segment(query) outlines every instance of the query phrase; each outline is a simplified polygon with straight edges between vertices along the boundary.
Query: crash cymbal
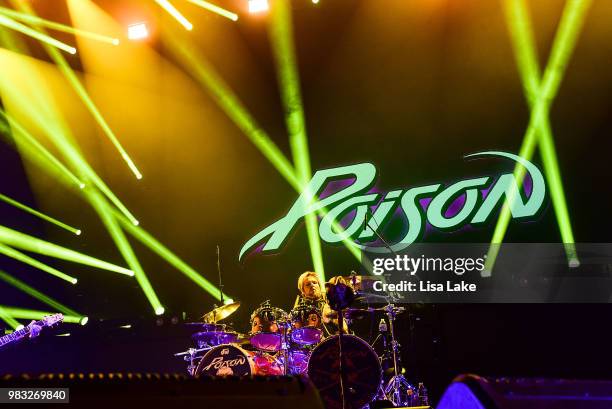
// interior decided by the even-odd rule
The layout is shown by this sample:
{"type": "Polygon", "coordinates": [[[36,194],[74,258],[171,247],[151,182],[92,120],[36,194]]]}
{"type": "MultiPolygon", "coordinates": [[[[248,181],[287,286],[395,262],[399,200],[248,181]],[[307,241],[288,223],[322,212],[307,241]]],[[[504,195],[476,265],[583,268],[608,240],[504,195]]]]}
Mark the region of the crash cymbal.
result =
{"type": "Polygon", "coordinates": [[[226,318],[236,311],[240,307],[240,302],[235,302],[218,307],[207,313],[203,315],[201,319],[206,323],[215,323],[226,318]]]}

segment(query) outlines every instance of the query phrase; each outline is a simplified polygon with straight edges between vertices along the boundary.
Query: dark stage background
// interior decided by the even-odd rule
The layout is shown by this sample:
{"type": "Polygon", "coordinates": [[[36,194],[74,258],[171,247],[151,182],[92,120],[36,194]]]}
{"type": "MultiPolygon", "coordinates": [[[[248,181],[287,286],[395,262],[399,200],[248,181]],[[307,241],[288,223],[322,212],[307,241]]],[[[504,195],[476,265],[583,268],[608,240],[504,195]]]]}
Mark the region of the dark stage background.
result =
{"type": "MultiPolygon", "coordinates": [[[[503,161],[462,161],[462,155],[489,149],[518,152],[529,116],[500,1],[392,1],[322,0],[318,6],[299,0],[292,2],[296,47],[313,170],[366,161],[376,164],[380,191],[496,174],[512,169],[503,161]]],[[[297,194],[194,81],[173,60],[167,48],[153,36],[149,44],[154,57],[141,67],[147,80],[119,78],[115,60],[99,61],[90,55],[70,58],[72,66],[83,73],[90,93],[144,174],[142,181],[136,181],[92,120],[77,109],[78,99],[58,102],[92,166],[139,219],[142,226],[215,284],[217,279],[215,245],[220,244],[224,286],[229,295],[243,304],[232,320],[238,329],[246,332],[249,314],[264,300],[288,310],[295,300],[297,275],[313,268],[305,230],[302,225],[278,255],[252,255],[238,263],[238,251],[250,237],[285,214],[297,194]]],[[[182,325],[212,308],[214,299],[136,241],[131,242],[167,313],[158,321],[134,279],[45,257],[37,258],[80,279],[75,287],[0,255],[0,267],[90,318],[88,326],[66,326],[0,353],[0,372],[83,371],[183,371],[183,363],[170,355],[190,346],[188,332],[182,325]],[[71,337],[54,336],[70,331],[71,337]],[[132,329],[117,328],[131,323],[132,329]]],[[[610,305],[428,305],[411,307],[413,329],[407,315],[398,322],[406,369],[411,378],[425,380],[438,392],[458,373],[597,378],[612,378],[610,305]]],[[[550,114],[574,234],[577,242],[609,242],[612,225],[610,176],[612,77],[612,2],[594,1],[550,114]]],[[[235,24],[184,6],[196,28],[192,39],[286,156],[290,153],[265,17],[245,15],[235,24]]],[[[0,192],[82,228],[85,233],[78,238],[0,203],[1,224],[119,265],[126,265],[94,212],[77,196],[23,161],[9,143],[0,145],[0,192]]],[[[541,66],[545,66],[564,1],[529,1],[541,66]]],[[[561,238],[548,196],[546,208],[537,221],[510,223],[505,242],[558,242],[561,238]]],[[[104,0],[95,3],[125,26],[141,11],[160,24],[173,24],[160,12],[145,3],[104,0]]],[[[344,248],[322,244],[327,277],[358,270],[357,262],[344,248]]],[[[424,241],[489,242],[494,225],[451,232],[427,232],[424,241]]],[[[0,303],[41,310],[46,307],[8,285],[0,283],[0,303]]],[[[35,5],[41,16],[68,22],[69,14],[63,1],[35,5]]],[[[244,10],[242,1],[220,1],[229,9],[244,10]]],[[[41,64],[49,64],[42,50],[32,49],[41,64]]],[[[542,165],[537,152],[533,162],[542,165]]]]}

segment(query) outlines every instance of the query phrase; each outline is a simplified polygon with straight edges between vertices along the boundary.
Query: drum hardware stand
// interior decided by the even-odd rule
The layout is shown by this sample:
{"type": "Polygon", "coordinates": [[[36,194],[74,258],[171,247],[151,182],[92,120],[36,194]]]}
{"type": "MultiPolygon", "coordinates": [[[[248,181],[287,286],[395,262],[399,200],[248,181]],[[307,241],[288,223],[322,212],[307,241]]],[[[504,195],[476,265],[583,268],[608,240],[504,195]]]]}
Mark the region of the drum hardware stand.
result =
{"type": "Polygon", "coordinates": [[[346,408],[346,403],[344,385],[344,376],[342,346],[342,342],[344,330],[344,314],[343,310],[347,308],[355,299],[355,294],[351,287],[341,283],[333,285],[331,283],[327,288],[326,292],[328,301],[331,308],[337,312],[338,316],[338,337],[339,359],[339,371],[340,394],[342,402],[342,408],[346,408]]]}
{"type": "MultiPolygon", "coordinates": [[[[413,388],[399,371],[399,361],[398,354],[400,345],[395,338],[394,327],[394,321],[397,313],[403,311],[404,307],[395,307],[395,305],[389,302],[385,308],[389,323],[389,330],[391,338],[390,346],[393,360],[393,375],[384,389],[385,396],[396,406],[408,406],[411,402],[402,400],[402,390],[411,391],[413,388]]],[[[368,208],[364,217],[364,226],[371,228],[368,222],[373,221],[377,225],[377,229],[372,229],[376,236],[393,255],[397,256],[397,254],[385,239],[377,231],[379,226],[373,218],[368,219],[368,208]]],[[[392,300],[396,298],[394,294],[390,294],[392,300]]]]}
{"type": "Polygon", "coordinates": [[[339,374],[340,388],[340,392],[342,403],[342,409],[345,409],[346,402],[345,398],[344,387],[344,374],[343,365],[342,346],[343,324],[343,314],[341,308],[338,312],[338,326],[339,324],[338,333],[339,359],[339,374]]]}
{"type": "Polygon", "coordinates": [[[217,243],[216,249],[217,261],[217,265],[219,281],[220,301],[222,306],[224,305],[224,301],[223,288],[221,272],[220,263],[220,248],[218,244],[217,243]]]}
{"type": "Polygon", "coordinates": [[[211,348],[202,348],[200,349],[190,348],[185,352],[178,353],[173,356],[184,356],[184,360],[189,362],[187,369],[188,374],[195,377],[195,372],[197,367],[194,363],[195,357],[197,353],[201,352],[206,351],[211,348]]]}
{"type": "Polygon", "coordinates": [[[400,372],[399,367],[399,358],[398,354],[400,345],[395,338],[394,325],[394,321],[397,313],[403,311],[403,307],[397,307],[393,304],[389,303],[385,308],[389,323],[389,330],[391,338],[390,346],[393,360],[393,368],[394,374],[389,381],[384,389],[384,393],[389,401],[390,401],[396,406],[406,406],[412,403],[403,399],[403,393],[407,396],[408,395],[407,391],[414,389],[400,372]]]}
{"type": "Polygon", "coordinates": [[[289,325],[291,324],[286,323],[282,323],[281,326],[282,335],[281,348],[281,352],[283,359],[283,374],[288,376],[289,362],[288,363],[289,356],[288,352],[289,348],[288,335],[289,325]]]}

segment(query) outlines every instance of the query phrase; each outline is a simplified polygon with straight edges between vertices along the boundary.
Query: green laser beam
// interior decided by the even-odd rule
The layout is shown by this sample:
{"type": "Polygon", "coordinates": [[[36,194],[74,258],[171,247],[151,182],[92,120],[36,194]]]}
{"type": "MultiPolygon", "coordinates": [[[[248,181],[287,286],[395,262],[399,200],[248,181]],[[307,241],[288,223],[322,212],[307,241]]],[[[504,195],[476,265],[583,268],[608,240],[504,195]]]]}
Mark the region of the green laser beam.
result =
{"type": "MultiPolygon", "coordinates": [[[[540,88],[540,75],[530,17],[524,0],[506,0],[504,3],[513,46],[527,101],[532,109],[540,88]]],[[[554,141],[548,115],[545,115],[539,123],[539,142],[546,176],[550,187],[553,204],[562,239],[565,246],[570,266],[575,266],[579,264],[575,248],[575,243],[561,179],[560,169],[554,147],[554,141]]],[[[576,42],[579,31],[575,33],[570,41],[576,42]]],[[[585,4],[585,9],[581,12],[585,14],[589,4],[585,4]]],[[[585,19],[579,15],[574,15],[574,18],[585,19]]]]}
{"type": "Polygon", "coordinates": [[[18,12],[10,8],[0,7],[0,14],[3,14],[15,20],[24,22],[33,25],[48,28],[54,30],[92,39],[97,41],[114,45],[119,45],[119,39],[84,30],[79,29],[66,25],[45,19],[29,14],[18,12]]]}
{"type": "MultiPolygon", "coordinates": [[[[132,275],[136,275],[137,281],[145,294],[153,306],[156,314],[163,314],[164,310],[156,296],[127,240],[102,198],[95,189],[90,187],[81,191],[85,197],[99,214],[108,231],[118,248],[120,252],[128,264],[133,267],[133,271],[127,270],[132,275]]],[[[69,160],[87,177],[88,181],[92,179],[95,185],[101,190],[105,189],[105,185],[101,181],[80,154],[75,146],[73,146],[68,137],[69,132],[60,119],[59,113],[53,116],[57,119],[54,127],[50,126],[44,127],[48,131],[50,137],[69,160]]],[[[111,196],[110,200],[113,200],[108,188],[105,196],[111,196]]],[[[131,217],[132,224],[137,224],[134,218],[131,217]]],[[[49,53],[53,55],[53,50],[48,48],[49,53]]],[[[132,216],[128,213],[126,216],[132,216]]],[[[120,206],[116,206],[121,210],[120,206]]]]}
{"type": "Polygon", "coordinates": [[[60,221],[34,209],[15,200],[5,195],[0,193],[0,200],[1,200],[9,204],[44,220],[54,224],[77,235],[81,235],[81,230],[68,225],[60,221]]]}
{"type": "MultiPolygon", "coordinates": [[[[529,123],[518,155],[528,160],[532,158],[537,142],[541,146],[545,175],[551,188],[551,193],[563,240],[567,244],[566,251],[571,266],[577,265],[578,261],[573,244],[574,240],[564,195],[550,128],[546,123],[550,106],[557,92],[576,43],[591,0],[568,0],[565,7],[552,47],[552,51],[539,88],[534,88],[538,81],[534,69],[536,59],[528,54],[535,52],[525,48],[516,53],[517,60],[522,60],[518,64],[521,74],[526,76],[524,87],[530,90],[528,95],[535,95],[527,98],[533,101],[529,123]]],[[[485,276],[491,274],[499,249],[497,245],[502,242],[510,220],[509,202],[515,199],[510,196],[502,208],[493,236],[483,272],[485,276]]],[[[515,34],[510,36],[514,40],[518,38],[519,32],[527,27],[528,21],[523,21],[524,25],[516,24],[511,17],[507,23],[515,34]]],[[[524,47],[529,37],[529,31],[520,32],[521,38],[514,47],[524,47]]],[[[515,168],[514,175],[521,184],[525,174],[525,168],[515,168]]],[[[511,12],[508,16],[527,16],[526,9],[511,12]]]]}
{"type": "MultiPolygon", "coordinates": [[[[17,105],[24,109],[28,117],[36,122],[54,144],[72,168],[77,170],[81,178],[86,179],[103,192],[107,198],[135,224],[139,224],[137,220],[88,164],[71,140],[70,132],[59,113],[54,109],[54,103],[47,101],[44,96],[51,100],[45,91],[45,81],[38,80],[34,86],[34,80],[37,76],[35,72],[31,72],[28,84],[39,100],[34,105],[31,100],[23,97],[23,90],[10,81],[5,81],[3,91],[6,95],[10,91],[17,105]]],[[[46,51],[57,57],[62,58],[60,54],[53,47],[47,46],[46,51]]]]}
{"type": "Polygon", "coordinates": [[[169,33],[163,37],[168,43],[168,49],[176,55],[183,64],[184,68],[202,85],[207,89],[214,100],[224,112],[270,162],[280,174],[294,186],[300,186],[299,182],[295,175],[291,164],[262,128],[257,123],[224,81],[216,72],[213,66],[194,48],[184,39],[179,39],[169,33]]]}
{"type": "MultiPolygon", "coordinates": [[[[299,76],[293,40],[293,31],[290,6],[287,0],[277,0],[272,9],[271,23],[269,32],[276,64],[278,81],[285,113],[286,126],[288,131],[292,155],[300,183],[305,186],[312,178],[307,134],[299,82],[299,76]]],[[[325,282],[323,258],[315,213],[310,213],[304,217],[314,267],[320,279],[325,282]]]]}
{"type": "Polygon", "coordinates": [[[5,118],[10,127],[13,129],[11,136],[19,138],[29,145],[35,150],[41,154],[41,156],[58,169],[63,174],[77,185],[81,189],[85,187],[84,183],[81,181],[70,171],[52,154],[30,133],[18,122],[4,111],[5,110],[0,109],[0,117],[5,118]]]}
{"type": "Polygon", "coordinates": [[[85,265],[130,276],[135,274],[130,270],[101,260],[58,245],[28,235],[0,225],[0,242],[20,249],[85,265]]]}
{"type": "Polygon", "coordinates": [[[213,4],[202,0],[187,0],[189,2],[207,10],[222,16],[229,19],[233,21],[237,21],[239,16],[235,13],[229,11],[213,4]]]}
{"type": "MultiPolygon", "coordinates": [[[[163,38],[167,43],[169,50],[173,52],[179,61],[198,83],[206,89],[214,100],[224,112],[293,188],[300,194],[303,187],[290,162],[249,113],[229,87],[217,73],[213,66],[195,49],[189,45],[189,39],[178,39],[170,33],[165,33],[163,38]]],[[[360,250],[348,238],[342,241],[351,254],[367,268],[371,269],[371,263],[366,259],[362,259],[360,250]]],[[[336,220],[331,226],[338,232],[344,230],[336,220]]],[[[321,209],[317,212],[320,217],[325,217],[327,209],[321,209]]]]}
{"type": "MultiPolygon", "coordinates": [[[[135,275],[141,288],[153,306],[156,314],[162,314],[164,310],[142,269],[126,238],[114,219],[109,217],[110,213],[105,207],[106,214],[102,213],[99,214],[107,230],[117,246],[118,249],[130,267],[132,267],[131,275],[135,275]]],[[[57,123],[55,131],[50,134],[51,138],[61,150],[76,166],[86,176],[87,180],[93,179],[94,185],[98,186],[101,190],[105,189],[105,186],[89,166],[76,147],[72,145],[67,136],[62,134],[68,132],[65,126],[63,130],[56,128],[61,128],[61,123],[57,123]]],[[[97,191],[91,187],[89,187],[81,192],[90,203],[96,210],[100,210],[101,197],[97,197],[97,191]]],[[[107,190],[106,196],[111,196],[107,190]]],[[[59,115],[55,116],[59,119],[59,115]]]]}
{"type": "Polygon", "coordinates": [[[157,315],[163,314],[164,310],[153,288],[126,237],[119,225],[108,205],[104,200],[102,196],[97,193],[93,192],[86,192],[92,205],[98,214],[118,249],[133,272],[138,283],[157,315]]]}
{"type": "MultiPolygon", "coordinates": [[[[4,305],[0,305],[0,309],[4,309],[7,313],[14,317],[18,319],[24,319],[39,320],[47,316],[51,315],[56,314],[56,312],[42,311],[38,310],[34,310],[9,306],[4,305]]],[[[79,323],[83,326],[88,321],[88,317],[84,316],[75,316],[63,314],[63,322],[68,323],[79,323]]]]}
{"type": "MultiPolygon", "coordinates": [[[[151,235],[139,226],[134,226],[118,212],[114,211],[115,217],[130,234],[173,266],[220,302],[220,294],[219,289],[202,276],[196,271],[167,248],[151,235]]],[[[224,294],[228,297],[230,295],[224,294]]]]}
{"type": "Polygon", "coordinates": [[[56,310],[64,314],[76,316],[82,315],[73,310],[65,306],[54,299],[46,295],[41,292],[9,274],[1,270],[0,271],[0,279],[14,287],[22,291],[44,303],[56,310]]]}
{"type": "Polygon", "coordinates": [[[0,14],[0,25],[4,26],[11,29],[19,32],[23,34],[34,38],[42,42],[50,45],[54,47],[58,48],[71,54],[76,54],[76,49],[47,35],[41,33],[31,28],[12,19],[0,14]]]}
{"type": "Polygon", "coordinates": [[[10,247],[0,243],[0,253],[6,256],[22,262],[54,276],[69,282],[72,284],[76,284],[78,280],[74,277],[68,275],[62,272],[20,252],[10,247]]]}
{"type": "MultiPolygon", "coordinates": [[[[74,71],[63,56],[55,48],[45,47],[47,52],[53,60],[86,107],[94,118],[106,136],[112,143],[137,179],[142,179],[141,173],[118,139],[114,132],[110,127],[98,108],[93,101],[82,84],[74,71]]],[[[27,4],[20,2],[18,5],[24,14],[36,16],[34,10],[27,4]]]]}
{"type": "Polygon", "coordinates": [[[12,316],[11,316],[7,310],[1,307],[0,308],[0,319],[1,319],[14,329],[20,328],[21,324],[12,316]]]}

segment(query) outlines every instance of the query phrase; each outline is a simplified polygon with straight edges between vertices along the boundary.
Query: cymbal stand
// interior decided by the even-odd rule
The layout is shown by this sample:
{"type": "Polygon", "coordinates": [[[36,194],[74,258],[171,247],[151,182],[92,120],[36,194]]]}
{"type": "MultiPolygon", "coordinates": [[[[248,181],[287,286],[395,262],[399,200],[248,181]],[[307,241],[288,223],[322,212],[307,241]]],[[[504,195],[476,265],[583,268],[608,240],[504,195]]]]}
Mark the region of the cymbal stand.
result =
{"type": "Polygon", "coordinates": [[[409,392],[414,389],[400,372],[399,353],[400,345],[395,338],[394,323],[397,313],[403,311],[403,307],[397,307],[393,304],[389,303],[385,308],[385,309],[389,323],[389,330],[391,338],[390,346],[393,360],[393,375],[385,387],[384,392],[388,400],[392,402],[396,406],[407,406],[412,403],[408,401],[409,392]]]}
{"type": "Polygon", "coordinates": [[[338,337],[339,359],[339,374],[340,390],[340,394],[342,402],[342,409],[345,409],[346,405],[345,391],[344,390],[345,376],[343,366],[342,337],[343,339],[343,312],[341,308],[338,311],[338,337]]]}
{"type": "Polygon", "coordinates": [[[206,351],[211,348],[203,348],[199,349],[193,348],[189,348],[186,352],[178,353],[173,355],[178,357],[183,356],[185,361],[189,362],[187,369],[188,374],[195,377],[195,371],[197,367],[194,362],[196,358],[196,354],[200,352],[206,351]]]}
{"type": "Polygon", "coordinates": [[[289,353],[288,355],[289,345],[288,336],[290,325],[291,327],[290,321],[289,321],[278,324],[281,330],[282,337],[281,340],[281,350],[283,361],[283,374],[288,376],[289,372],[289,353]]]}

